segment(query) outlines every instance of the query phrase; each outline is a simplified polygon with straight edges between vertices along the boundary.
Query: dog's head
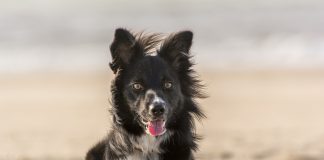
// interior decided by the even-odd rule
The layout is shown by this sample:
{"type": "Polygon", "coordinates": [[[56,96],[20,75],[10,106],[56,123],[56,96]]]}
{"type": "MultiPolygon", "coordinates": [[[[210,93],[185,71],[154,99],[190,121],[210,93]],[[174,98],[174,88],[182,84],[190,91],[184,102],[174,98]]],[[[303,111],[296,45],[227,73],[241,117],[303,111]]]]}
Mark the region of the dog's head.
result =
{"type": "Polygon", "coordinates": [[[116,115],[120,121],[132,121],[137,123],[149,134],[153,136],[158,136],[164,134],[168,129],[168,124],[175,120],[173,117],[182,112],[185,106],[183,104],[186,98],[198,95],[194,87],[197,87],[195,79],[190,76],[192,63],[189,60],[189,52],[192,42],[193,33],[189,31],[184,31],[173,34],[166,38],[162,43],[159,49],[155,50],[152,55],[151,51],[160,44],[159,35],[154,34],[146,36],[144,35],[135,35],[124,29],[116,29],[114,40],[110,47],[112,58],[111,68],[116,75],[115,83],[113,85],[113,89],[115,108],[116,115]]]}

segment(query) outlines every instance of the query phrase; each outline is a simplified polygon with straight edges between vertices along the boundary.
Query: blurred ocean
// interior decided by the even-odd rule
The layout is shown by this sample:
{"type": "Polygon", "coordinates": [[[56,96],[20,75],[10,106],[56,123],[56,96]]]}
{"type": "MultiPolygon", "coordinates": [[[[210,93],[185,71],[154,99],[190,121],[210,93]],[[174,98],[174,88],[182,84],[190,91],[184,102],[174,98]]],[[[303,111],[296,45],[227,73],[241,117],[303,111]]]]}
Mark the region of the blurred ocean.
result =
{"type": "Polygon", "coordinates": [[[5,73],[25,72],[70,71],[92,71],[107,70],[110,59],[109,50],[109,44],[112,39],[114,29],[118,27],[125,27],[135,31],[159,32],[168,33],[184,29],[189,29],[195,32],[194,45],[192,50],[199,67],[209,69],[313,69],[324,68],[324,1],[318,0],[299,0],[289,1],[273,0],[269,1],[251,0],[246,1],[236,0],[227,0],[173,1],[169,0],[161,1],[142,0],[138,1],[114,0],[109,1],[105,0],[68,0],[27,0],[23,1],[15,0],[0,0],[0,72],[5,73]]]}

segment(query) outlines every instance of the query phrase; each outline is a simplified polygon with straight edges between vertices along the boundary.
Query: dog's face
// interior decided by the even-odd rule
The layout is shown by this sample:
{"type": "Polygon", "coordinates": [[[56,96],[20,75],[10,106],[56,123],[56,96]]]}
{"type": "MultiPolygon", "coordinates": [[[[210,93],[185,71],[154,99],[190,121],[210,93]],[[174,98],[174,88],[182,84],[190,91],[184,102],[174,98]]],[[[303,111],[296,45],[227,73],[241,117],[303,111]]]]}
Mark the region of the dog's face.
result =
{"type": "Polygon", "coordinates": [[[112,70],[117,74],[122,73],[121,83],[122,87],[120,88],[122,93],[123,99],[129,108],[134,118],[143,128],[147,133],[153,136],[158,136],[164,134],[168,129],[168,123],[172,123],[172,116],[181,111],[183,101],[182,86],[179,75],[184,70],[188,69],[188,56],[187,54],[191,46],[192,34],[190,31],[180,32],[167,38],[160,49],[156,51],[154,56],[147,54],[147,49],[150,40],[154,42],[154,36],[149,39],[136,39],[134,35],[123,29],[117,29],[115,35],[114,41],[111,46],[111,51],[113,59],[111,66],[112,70]]]}
{"type": "Polygon", "coordinates": [[[123,85],[124,87],[123,94],[131,110],[135,112],[139,117],[139,121],[144,124],[146,132],[154,136],[163,134],[166,130],[165,124],[179,106],[178,103],[181,102],[182,96],[179,83],[178,78],[173,68],[168,65],[163,59],[158,56],[146,56],[138,59],[133,62],[126,71],[123,85]]]}

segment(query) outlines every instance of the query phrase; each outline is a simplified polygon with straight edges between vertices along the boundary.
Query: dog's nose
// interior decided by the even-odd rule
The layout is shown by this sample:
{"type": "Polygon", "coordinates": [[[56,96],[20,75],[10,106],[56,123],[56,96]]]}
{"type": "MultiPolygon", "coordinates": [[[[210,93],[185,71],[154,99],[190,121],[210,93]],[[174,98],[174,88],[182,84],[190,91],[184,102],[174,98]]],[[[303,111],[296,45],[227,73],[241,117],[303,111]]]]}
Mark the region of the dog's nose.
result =
{"type": "Polygon", "coordinates": [[[156,117],[159,116],[161,116],[165,111],[165,104],[160,102],[156,103],[153,103],[153,105],[151,109],[150,110],[151,114],[156,117]]]}

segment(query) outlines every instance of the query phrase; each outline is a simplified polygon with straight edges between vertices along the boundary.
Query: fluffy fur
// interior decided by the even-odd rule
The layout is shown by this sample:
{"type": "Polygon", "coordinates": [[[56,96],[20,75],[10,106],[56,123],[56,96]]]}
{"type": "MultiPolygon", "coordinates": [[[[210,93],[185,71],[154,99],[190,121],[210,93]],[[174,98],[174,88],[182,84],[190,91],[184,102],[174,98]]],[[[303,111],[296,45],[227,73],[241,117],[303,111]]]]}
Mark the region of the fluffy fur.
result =
{"type": "Polygon", "coordinates": [[[197,151],[197,142],[198,138],[195,132],[194,122],[194,118],[200,119],[204,116],[194,99],[204,97],[201,91],[202,86],[195,72],[192,68],[193,64],[190,60],[190,49],[192,42],[193,35],[191,31],[183,31],[172,34],[167,37],[162,39],[160,34],[133,34],[125,29],[116,29],[115,36],[110,48],[112,59],[110,66],[116,77],[111,84],[112,102],[111,113],[113,117],[113,121],[112,128],[107,137],[89,150],[86,156],[86,160],[194,160],[193,151],[197,151]]]}

